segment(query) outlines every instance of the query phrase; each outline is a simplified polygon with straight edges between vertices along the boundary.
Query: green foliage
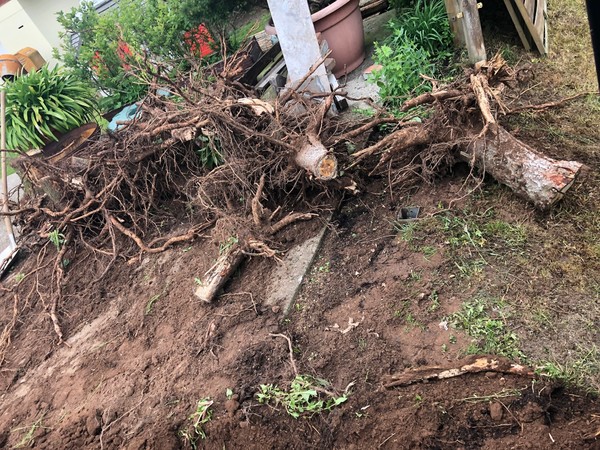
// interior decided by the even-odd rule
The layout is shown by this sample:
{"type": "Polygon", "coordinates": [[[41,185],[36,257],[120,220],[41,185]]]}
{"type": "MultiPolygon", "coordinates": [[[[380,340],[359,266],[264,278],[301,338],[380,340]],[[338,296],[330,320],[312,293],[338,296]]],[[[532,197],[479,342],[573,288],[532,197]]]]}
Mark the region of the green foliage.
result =
{"type": "Polygon", "coordinates": [[[224,241],[219,244],[219,255],[221,255],[225,253],[230,250],[233,246],[239,242],[237,236],[231,236],[226,240],[224,241]]]}
{"type": "Polygon", "coordinates": [[[48,238],[51,243],[56,247],[57,251],[60,251],[65,242],[65,238],[64,234],[60,233],[58,229],[56,229],[49,233],[48,238]]]}
{"type": "Polygon", "coordinates": [[[50,69],[45,65],[41,70],[19,77],[5,85],[7,106],[6,124],[7,132],[7,146],[15,150],[26,151],[33,148],[42,148],[48,141],[57,140],[56,133],[65,133],[85,123],[93,121],[96,110],[96,103],[94,91],[88,85],[77,78],[72,72],[57,67],[50,69]]]}
{"type": "Polygon", "coordinates": [[[223,160],[221,154],[220,143],[218,139],[209,136],[201,135],[195,141],[199,148],[196,151],[201,162],[204,167],[210,170],[222,164],[223,160]]]}
{"type": "Polygon", "coordinates": [[[195,411],[188,419],[189,423],[188,427],[179,431],[179,434],[194,450],[197,449],[197,443],[198,439],[205,439],[207,436],[202,426],[211,421],[213,412],[210,408],[214,402],[208,398],[202,398],[198,403],[195,411]]]}
{"type": "Polygon", "coordinates": [[[461,310],[450,316],[447,321],[455,327],[464,331],[474,339],[466,352],[473,354],[482,353],[489,353],[512,358],[524,358],[524,354],[519,350],[519,341],[517,335],[506,328],[506,318],[505,305],[501,300],[478,297],[462,305],[461,310]]]}
{"type": "Polygon", "coordinates": [[[377,64],[380,64],[383,68],[372,73],[370,80],[378,85],[380,89],[380,95],[389,106],[399,106],[411,94],[419,94],[430,89],[428,85],[422,82],[421,74],[432,74],[434,68],[426,51],[417,47],[415,43],[409,40],[401,41],[394,47],[386,44],[381,45],[376,42],[374,58],[377,64]]]}
{"type": "Polygon", "coordinates": [[[436,65],[447,59],[451,54],[452,36],[450,30],[444,5],[441,0],[417,0],[413,7],[405,10],[399,15],[398,19],[390,22],[392,32],[390,37],[382,44],[376,43],[374,58],[375,62],[384,68],[372,74],[371,81],[376,83],[380,88],[380,95],[390,107],[397,107],[410,95],[417,95],[430,89],[429,85],[423,82],[421,75],[433,76],[436,72],[436,65]]]}
{"type": "Polygon", "coordinates": [[[333,407],[338,406],[347,401],[348,397],[346,391],[344,395],[338,396],[325,390],[331,385],[328,381],[307,375],[299,375],[294,378],[291,384],[289,391],[285,391],[272,384],[264,385],[260,385],[260,392],[256,395],[259,403],[273,403],[284,406],[288,414],[295,418],[305,415],[312,415],[320,413],[324,411],[330,411],[333,407]]]}
{"type": "Polygon", "coordinates": [[[449,24],[444,2],[440,0],[418,0],[412,8],[403,12],[399,17],[397,21],[392,21],[390,25],[393,31],[392,35],[389,43],[393,46],[400,42],[408,40],[412,41],[416,46],[424,50],[436,61],[451,55],[450,51],[453,39],[449,24]]]}
{"type": "Polygon", "coordinates": [[[231,13],[246,6],[246,1],[224,0],[120,0],[118,6],[99,16],[91,2],[86,2],[68,12],[58,12],[58,21],[64,30],[61,34],[61,45],[54,55],[68,67],[72,68],[80,79],[92,81],[106,96],[102,104],[104,110],[115,109],[144,97],[148,87],[149,78],[140,71],[131,71],[136,62],[148,58],[152,61],[168,62],[172,68],[180,67],[183,61],[197,54],[198,27],[204,23],[214,37],[224,28],[231,13]],[[76,48],[72,42],[72,35],[79,35],[79,43],[76,48]]]}

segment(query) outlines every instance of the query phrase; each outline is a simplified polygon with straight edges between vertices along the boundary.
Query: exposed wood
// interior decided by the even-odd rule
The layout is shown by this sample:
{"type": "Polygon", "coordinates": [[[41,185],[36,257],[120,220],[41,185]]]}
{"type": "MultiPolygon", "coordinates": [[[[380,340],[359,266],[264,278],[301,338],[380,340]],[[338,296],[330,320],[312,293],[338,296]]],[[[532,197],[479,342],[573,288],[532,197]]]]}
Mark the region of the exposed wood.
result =
{"type": "Polygon", "coordinates": [[[258,75],[270,64],[281,51],[280,43],[277,43],[262,55],[253,65],[242,77],[240,80],[243,84],[253,85],[256,84],[258,75]]]}
{"type": "Polygon", "coordinates": [[[212,302],[216,295],[236,269],[245,257],[243,250],[238,244],[233,244],[219,256],[216,262],[204,275],[200,285],[195,289],[195,296],[200,300],[207,303],[212,302]]]}
{"type": "Polygon", "coordinates": [[[461,7],[463,26],[465,41],[469,56],[469,61],[473,64],[483,61],[487,59],[485,46],[481,27],[477,3],[477,0],[461,0],[461,7]]]}
{"type": "Polygon", "coordinates": [[[384,157],[418,145],[428,144],[431,140],[431,136],[426,127],[419,125],[403,128],[387,136],[375,144],[351,155],[354,161],[349,167],[350,168],[356,165],[365,158],[381,151],[385,152],[384,157]]]}
{"type": "Polygon", "coordinates": [[[456,90],[441,90],[433,93],[427,92],[404,102],[401,109],[404,112],[419,105],[431,103],[456,97],[458,97],[464,94],[462,91],[456,90]]]}
{"type": "Polygon", "coordinates": [[[526,51],[531,51],[531,46],[529,40],[522,26],[521,21],[514,8],[511,0],[503,0],[506,7],[512,20],[521,41],[526,51]]]}
{"type": "Polygon", "coordinates": [[[546,54],[546,49],[543,41],[541,36],[537,32],[535,26],[524,5],[521,0],[514,0],[514,4],[515,4],[526,26],[528,31],[533,39],[534,42],[540,54],[546,54]]]}
{"type": "Polygon", "coordinates": [[[543,36],[544,30],[546,24],[544,16],[544,11],[546,0],[537,0],[535,12],[533,18],[534,25],[537,32],[540,36],[543,36]]]}
{"type": "Polygon", "coordinates": [[[389,10],[389,0],[373,0],[360,7],[361,15],[363,20],[371,16],[389,10]]]}
{"type": "Polygon", "coordinates": [[[515,193],[531,202],[539,209],[545,210],[561,199],[572,185],[582,169],[582,164],[574,161],[566,161],[556,160],[540,154],[524,143],[514,137],[502,127],[498,127],[496,133],[489,133],[475,138],[461,153],[462,158],[476,166],[512,189],[515,193]]]}
{"type": "Polygon", "coordinates": [[[323,180],[331,180],[337,176],[337,160],[335,156],[327,150],[316,135],[309,133],[307,136],[307,142],[304,143],[294,158],[295,163],[311,173],[318,179],[323,180]]]}
{"type": "Polygon", "coordinates": [[[533,376],[534,372],[530,368],[515,363],[504,357],[490,356],[472,356],[459,361],[451,366],[432,366],[406,370],[402,373],[384,377],[384,387],[388,389],[396,387],[408,386],[415,383],[433,380],[442,380],[473,373],[490,372],[519,375],[529,377],[533,376]]]}
{"type": "Polygon", "coordinates": [[[487,79],[483,74],[472,74],[470,77],[471,85],[481,112],[483,119],[484,119],[486,128],[489,126],[496,126],[496,120],[492,114],[486,88],[489,90],[487,79]]]}
{"type": "MultiPolygon", "coordinates": [[[[532,19],[533,21],[534,17],[535,11],[535,6],[536,0],[522,0],[524,4],[524,6],[528,14],[532,19]]],[[[521,0],[517,0],[515,1],[519,1],[521,0]]]]}

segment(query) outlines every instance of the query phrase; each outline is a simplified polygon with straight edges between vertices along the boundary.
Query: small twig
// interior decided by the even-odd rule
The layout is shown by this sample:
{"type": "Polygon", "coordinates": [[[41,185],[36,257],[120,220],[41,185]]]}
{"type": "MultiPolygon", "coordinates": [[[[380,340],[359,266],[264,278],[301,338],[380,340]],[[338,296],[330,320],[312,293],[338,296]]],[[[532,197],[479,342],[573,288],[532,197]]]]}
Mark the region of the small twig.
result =
{"type": "Polygon", "coordinates": [[[295,376],[298,376],[298,371],[295,362],[293,354],[293,348],[291,340],[289,337],[283,334],[279,333],[270,333],[268,334],[272,337],[279,337],[283,338],[287,341],[289,350],[289,354],[290,362],[292,366],[295,376]]]}
{"type": "Polygon", "coordinates": [[[162,246],[152,248],[147,246],[135,233],[124,226],[115,218],[105,211],[105,216],[109,219],[110,223],[122,233],[134,241],[142,251],[149,253],[159,253],[165,251],[167,248],[176,243],[185,242],[191,240],[196,237],[198,233],[210,226],[209,224],[204,224],[200,226],[193,227],[184,234],[167,239],[162,246]]]}
{"type": "Polygon", "coordinates": [[[271,226],[269,233],[273,235],[280,231],[284,228],[298,221],[306,221],[318,216],[318,214],[310,213],[291,213],[271,226]]]}
{"type": "Polygon", "coordinates": [[[380,448],[393,437],[398,433],[396,432],[389,436],[378,445],[378,448],[380,448]]]}
{"type": "MultiPolygon", "coordinates": [[[[332,51],[330,50],[324,55],[316,62],[311,66],[306,74],[296,82],[293,82],[298,90],[310,77],[324,61],[328,58],[332,51]]],[[[278,105],[282,106],[285,105],[291,98],[296,91],[293,89],[291,89],[287,92],[281,98],[278,105]]]]}

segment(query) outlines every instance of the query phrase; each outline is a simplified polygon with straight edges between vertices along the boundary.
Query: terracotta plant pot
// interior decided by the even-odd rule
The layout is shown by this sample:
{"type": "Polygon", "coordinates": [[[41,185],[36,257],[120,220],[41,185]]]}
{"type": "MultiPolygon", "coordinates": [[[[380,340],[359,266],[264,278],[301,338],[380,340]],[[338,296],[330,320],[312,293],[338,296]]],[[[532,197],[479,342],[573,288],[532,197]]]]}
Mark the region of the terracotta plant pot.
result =
{"type": "Polygon", "coordinates": [[[42,68],[42,66],[47,63],[44,59],[36,49],[29,47],[25,47],[15,54],[15,56],[22,65],[25,70],[29,73],[34,72],[42,68]]]}
{"type": "MultiPolygon", "coordinates": [[[[362,17],[359,6],[359,0],[338,0],[311,16],[316,32],[320,32],[323,38],[327,43],[332,52],[331,57],[335,60],[334,75],[339,77],[350,72],[360,66],[365,57],[364,44],[364,33],[362,17]]],[[[276,30],[271,19],[265,28],[266,33],[270,35],[276,35],[276,30]]]]}
{"type": "Polygon", "coordinates": [[[23,68],[17,57],[13,55],[9,54],[2,54],[0,57],[0,78],[5,79],[12,79],[22,74],[23,68]]]}

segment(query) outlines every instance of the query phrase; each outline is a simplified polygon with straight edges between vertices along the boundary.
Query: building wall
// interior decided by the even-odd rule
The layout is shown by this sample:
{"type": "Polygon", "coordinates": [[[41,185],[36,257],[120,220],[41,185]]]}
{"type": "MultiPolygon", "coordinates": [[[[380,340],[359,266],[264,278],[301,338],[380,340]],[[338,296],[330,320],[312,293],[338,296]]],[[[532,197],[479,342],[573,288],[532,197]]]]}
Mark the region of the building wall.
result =
{"type": "Polygon", "coordinates": [[[56,20],[56,13],[61,10],[67,10],[78,5],[78,0],[12,0],[0,6],[0,41],[6,52],[15,53],[25,47],[35,48],[51,66],[57,63],[52,57],[52,48],[59,45],[58,33],[61,28],[56,20]]]}
{"type": "Polygon", "coordinates": [[[56,14],[60,11],[68,11],[79,5],[79,0],[53,0],[49,1],[31,0],[20,0],[18,1],[41,32],[46,38],[52,47],[58,47],[60,43],[59,37],[59,33],[62,29],[56,19],[56,14]]]}

